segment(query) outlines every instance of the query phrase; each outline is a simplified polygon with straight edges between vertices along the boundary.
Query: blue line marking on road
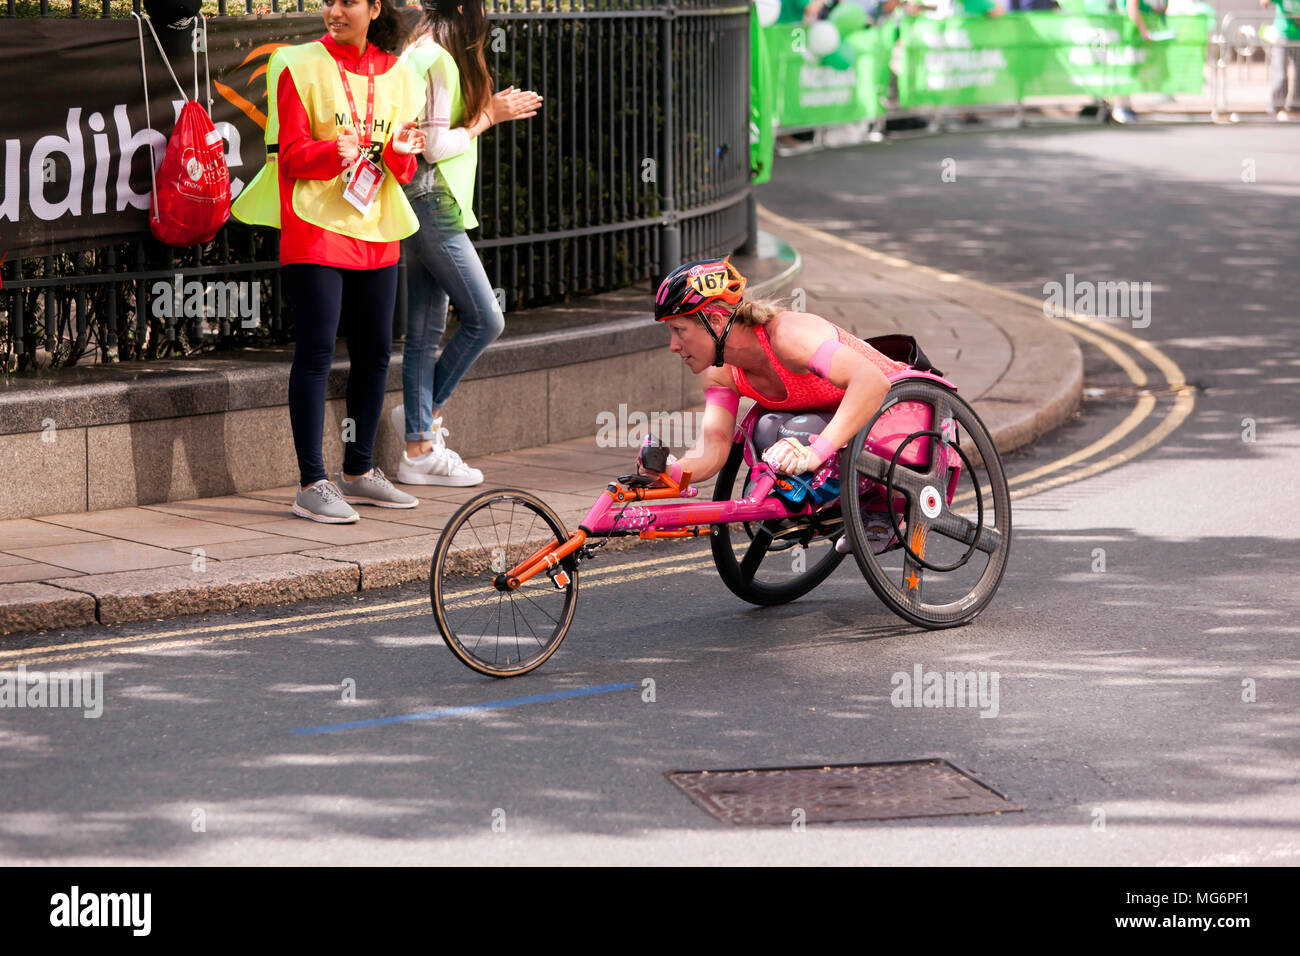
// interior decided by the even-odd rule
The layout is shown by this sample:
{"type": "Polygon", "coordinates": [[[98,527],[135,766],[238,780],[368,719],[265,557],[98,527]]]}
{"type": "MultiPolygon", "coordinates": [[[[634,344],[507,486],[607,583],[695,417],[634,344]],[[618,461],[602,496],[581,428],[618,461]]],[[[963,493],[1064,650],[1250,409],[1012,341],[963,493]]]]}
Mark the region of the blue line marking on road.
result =
{"type": "Polygon", "coordinates": [[[316,734],[413,721],[437,719],[443,717],[458,716],[476,712],[514,707],[535,703],[606,693],[641,686],[634,682],[602,685],[454,707],[450,707],[413,714],[294,729],[289,732],[296,734],[316,734]]]}

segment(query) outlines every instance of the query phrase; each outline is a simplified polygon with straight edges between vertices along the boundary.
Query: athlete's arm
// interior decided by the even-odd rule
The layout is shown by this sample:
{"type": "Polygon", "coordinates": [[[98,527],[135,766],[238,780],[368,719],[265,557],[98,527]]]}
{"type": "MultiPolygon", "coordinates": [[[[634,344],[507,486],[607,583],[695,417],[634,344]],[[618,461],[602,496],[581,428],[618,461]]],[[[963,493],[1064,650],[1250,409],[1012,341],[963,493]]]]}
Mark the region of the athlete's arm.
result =
{"type": "Polygon", "coordinates": [[[776,357],[789,370],[797,374],[814,372],[845,392],[839,407],[820,436],[826,443],[810,468],[819,466],[863,428],[880,407],[889,389],[889,382],[885,375],[863,355],[851,347],[839,344],[835,327],[820,317],[805,313],[784,313],[768,325],[769,341],[776,357]]]}
{"type": "Polygon", "coordinates": [[[736,412],[739,396],[735,391],[728,373],[724,369],[708,368],[700,375],[706,403],[700,436],[690,451],[671,465],[669,471],[676,476],[689,470],[692,482],[707,480],[719,472],[730,453],[736,422],[736,412]]]}
{"type": "Polygon", "coordinates": [[[737,418],[736,411],[740,396],[735,390],[729,371],[724,368],[710,367],[700,374],[701,383],[707,405],[702,422],[700,437],[690,451],[677,463],[684,471],[689,470],[694,481],[708,480],[719,472],[730,454],[737,418]]]}

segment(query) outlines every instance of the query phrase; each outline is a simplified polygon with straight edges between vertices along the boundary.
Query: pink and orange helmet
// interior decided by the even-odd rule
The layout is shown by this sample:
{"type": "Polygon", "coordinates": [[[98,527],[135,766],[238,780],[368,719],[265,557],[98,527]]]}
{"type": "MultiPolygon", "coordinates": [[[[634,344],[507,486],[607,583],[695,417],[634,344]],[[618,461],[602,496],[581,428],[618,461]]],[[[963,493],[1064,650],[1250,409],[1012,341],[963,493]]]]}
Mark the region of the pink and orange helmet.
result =
{"type": "Polygon", "coordinates": [[[660,283],[656,294],[655,321],[694,314],[712,304],[721,303],[733,308],[740,303],[747,280],[735,268],[728,257],[723,259],[703,260],[685,263],[674,270],[660,283]]]}

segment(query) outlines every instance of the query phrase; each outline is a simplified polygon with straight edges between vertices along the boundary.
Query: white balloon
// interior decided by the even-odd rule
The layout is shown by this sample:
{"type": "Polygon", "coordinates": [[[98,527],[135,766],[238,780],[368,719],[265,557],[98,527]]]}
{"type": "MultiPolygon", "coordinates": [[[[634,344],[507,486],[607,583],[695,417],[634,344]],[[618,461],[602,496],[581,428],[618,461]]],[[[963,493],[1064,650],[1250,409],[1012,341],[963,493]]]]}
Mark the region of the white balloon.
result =
{"type": "Polygon", "coordinates": [[[811,26],[808,33],[808,48],[815,56],[822,57],[833,52],[840,46],[841,38],[839,31],[835,25],[826,20],[817,20],[811,26]]]}
{"type": "Polygon", "coordinates": [[[781,0],[754,0],[760,26],[766,27],[775,24],[779,17],[781,9],[781,0]]]}

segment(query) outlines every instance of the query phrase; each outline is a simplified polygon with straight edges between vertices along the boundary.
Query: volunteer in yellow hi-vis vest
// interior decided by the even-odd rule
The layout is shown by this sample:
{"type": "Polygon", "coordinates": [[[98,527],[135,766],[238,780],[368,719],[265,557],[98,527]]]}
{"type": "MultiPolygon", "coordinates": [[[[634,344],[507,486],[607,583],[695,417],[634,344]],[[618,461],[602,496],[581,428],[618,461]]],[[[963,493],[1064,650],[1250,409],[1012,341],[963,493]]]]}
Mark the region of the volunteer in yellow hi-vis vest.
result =
{"type": "Polygon", "coordinates": [[[407,264],[408,318],[403,364],[404,405],[393,413],[395,429],[407,439],[396,477],[399,483],[469,486],[483,481],[482,473],[466,464],[445,444],[442,409],[468,368],[504,328],[504,319],[491,283],[465,231],[478,225],[472,207],[477,160],[477,137],[494,124],[535,115],[542,99],[536,93],[509,88],[494,96],[484,53],[488,30],[482,0],[423,0],[423,16],[402,58],[424,82],[426,143],[416,176],[406,188],[420,222],[420,231],[402,242],[407,264]],[[456,306],[460,324],[439,356],[438,348],[445,326],[449,299],[456,306]]]}
{"type": "Polygon", "coordinates": [[[415,121],[424,103],[421,82],[394,56],[405,36],[390,0],[323,0],[322,11],[328,34],[315,42],[278,50],[268,68],[268,163],[235,203],[233,213],[244,222],[277,226],[281,231],[280,254],[283,284],[293,310],[295,349],[289,384],[290,416],[301,480],[292,511],[303,518],[330,523],[352,523],[359,518],[349,503],[367,503],[389,508],[414,508],[419,500],[393,487],[371,460],[386,390],[401,239],[415,231],[418,223],[400,186],[412,180],[426,137],[415,121]],[[344,451],[342,471],[331,482],[323,466],[321,447],[325,420],[326,386],[341,318],[346,331],[350,364],[342,436],[344,451]]]}

